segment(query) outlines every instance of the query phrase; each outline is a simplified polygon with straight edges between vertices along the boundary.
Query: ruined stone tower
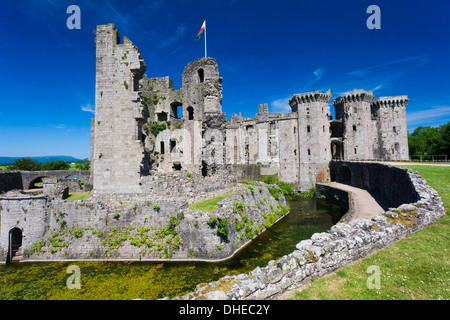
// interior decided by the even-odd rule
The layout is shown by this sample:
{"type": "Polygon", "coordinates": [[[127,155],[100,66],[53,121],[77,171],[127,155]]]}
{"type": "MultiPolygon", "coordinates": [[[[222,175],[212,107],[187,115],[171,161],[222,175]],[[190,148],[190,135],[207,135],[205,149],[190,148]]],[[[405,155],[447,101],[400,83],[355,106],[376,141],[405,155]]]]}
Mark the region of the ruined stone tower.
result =
{"type": "Polygon", "coordinates": [[[183,115],[187,115],[188,120],[203,120],[207,114],[218,114],[222,113],[222,79],[219,75],[218,65],[215,59],[210,57],[204,57],[188,63],[184,70],[182,78],[183,115]]]}
{"type": "Polygon", "coordinates": [[[139,89],[139,81],[145,72],[146,66],[137,47],[125,37],[121,45],[118,32],[112,24],[98,26],[96,33],[96,79],[95,102],[95,118],[93,122],[93,141],[90,141],[93,145],[91,158],[92,164],[93,187],[96,192],[119,193],[131,193],[139,191],[139,179],[143,164],[144,152],[141,133],[141,127],[145,120],[140,104],[139,89]]]}

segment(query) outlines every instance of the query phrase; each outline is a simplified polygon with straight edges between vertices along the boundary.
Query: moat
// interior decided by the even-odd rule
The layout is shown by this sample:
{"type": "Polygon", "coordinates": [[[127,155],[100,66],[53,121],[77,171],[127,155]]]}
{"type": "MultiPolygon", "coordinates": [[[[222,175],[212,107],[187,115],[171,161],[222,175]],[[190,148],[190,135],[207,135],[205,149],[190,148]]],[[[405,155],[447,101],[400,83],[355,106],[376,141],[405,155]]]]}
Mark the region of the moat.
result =
{"type": "Polygon", "coordinates": [[[320,199],[297,196],[287,198],[291,211],[287,216],[267,230],[232,258],[226,261],[218,263],[196,262],[109,262],[87,262],[17,263],[0,265],[0,299],[154,299],[179,296],[193,290],[197,284],[214,281],[226,275],[249,272],[258,266],[263,267],[271,260],[277,259],[293,251],[299,241],[310,238],[313,233],[325,231],[338,222],[344,213],[343,209],[320,199]],[[71,274],[66,273],[69,265],[77,265],[81,272],[81,289],[68,290],[66,283],[71,274]]]}

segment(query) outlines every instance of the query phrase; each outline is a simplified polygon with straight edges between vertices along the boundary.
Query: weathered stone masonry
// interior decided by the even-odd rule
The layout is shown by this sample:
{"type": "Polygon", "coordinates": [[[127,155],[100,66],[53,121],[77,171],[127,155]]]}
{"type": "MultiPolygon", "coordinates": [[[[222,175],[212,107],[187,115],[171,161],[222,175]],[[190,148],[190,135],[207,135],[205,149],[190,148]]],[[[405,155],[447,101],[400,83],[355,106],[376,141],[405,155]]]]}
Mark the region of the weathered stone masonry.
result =
{"type": "Polygon", "coordinates": [[[145,194],[153,192],[148,186],[149,176],[160,176],[170,173],[198,173],[205,177],[223,177],[232,173],[231,166],[261,165],[266,174],[277,174],[281,180],[293,184],[297,190],[306,191],[319,182],[329,181],[328,163],[331,159],[350,160],[382,159],[387,160],[408,160],[406,117],[407,96],[374,97],[372,91],[354,90],[344,94],[333,101],[337,117],[332,121],[330,109],[331,90],[294,94],[289,102],[291,113],[270,113],[267,102],[259,105],[258,112],[252,119],[233,114],[228,121],[222,109],[222,80],[216,60],[210,57],[205,57],[189,62],[183,70],[181,87],[176,90],[171,77],[153,78],[145,76],[146,65],[137,47],[126,37],[121,45],[118,32],[112,24],[97,26],[96,99],[95,119],[91,122],[92,144],[91,150],[93,190],[95,194],[116,193],[145,194]]]}
{"type": "MultiPolygon", "coordinates": [[[[436,191],[428,186],[425,180],[413,170],[378,164],[374,164],[372,171],[384,171],[404,178],[403,182],[410,181],[411,188],[404,192],[405,196],[401,198],[401,191],[390,200],[404,203],[370,219],[357,219],[347,223],[338,223],[328,231],[314,234],[310,239],[301,241],[296,247],[295,251],[275,261],[270,261],[266,267],[258,267],[249,273],[232,276],[227,276],[208,284],[199,284],[193,292],[174,299],[270,299],[280,295],[287,290],[295,288],[351,262],[366,256],[375,250],[382,248],[414,232],[435,222],[445,214],[443,203],[436,191]]],[[[340,165],[364,168],[368,163],[344,163],[340,165]]]]}
{"type": "Polygon", "coordinates": [[[288,211],[285,199],[278,187],[255,182],[251,189],[241,185],[232,194],[218,202],[218,209],[211,211],[197,211],[189,209],[186,198],[165,196],[155,197],[120,195],[97,197],[92,199],[64,201],[43,196],[35,197],[11,193],[0,197],[0,262],[7,262],[11,256],[11,230],[20,230],[23,261],[41,261],[110,259],[129,260],[202,260],[213,261],[228,258],[248,242],[262,232],[274,222],[272,217],[278,219],[284,216],[288,211]],[[218,226],[223,221],[228,233],[224,236],[218,233],[218,226]],[[272,196],[273,191],[279,193],[277,199],[272,196]]]}

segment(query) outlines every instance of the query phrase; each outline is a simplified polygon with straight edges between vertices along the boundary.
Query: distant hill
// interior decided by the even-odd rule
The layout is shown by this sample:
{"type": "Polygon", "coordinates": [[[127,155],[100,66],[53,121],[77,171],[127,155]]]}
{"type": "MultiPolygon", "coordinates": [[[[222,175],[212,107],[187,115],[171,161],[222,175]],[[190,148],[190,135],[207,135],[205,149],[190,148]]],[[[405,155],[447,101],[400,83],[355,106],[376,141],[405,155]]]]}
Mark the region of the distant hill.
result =
{"type": "MultiPolygon", "coordinates": [[[[74,162],[83,159],[78,159],[74,157],[70,156],[41,156],[39,157],[29,157],[39,162],[40,163],[44,163],[50,161],[62,160],[68,162],[74,162]]],[[[28,157],[0,157],[0,165],[3,164],[8,164],[13,162],[17,159],[26,158],[28,157]]]]}

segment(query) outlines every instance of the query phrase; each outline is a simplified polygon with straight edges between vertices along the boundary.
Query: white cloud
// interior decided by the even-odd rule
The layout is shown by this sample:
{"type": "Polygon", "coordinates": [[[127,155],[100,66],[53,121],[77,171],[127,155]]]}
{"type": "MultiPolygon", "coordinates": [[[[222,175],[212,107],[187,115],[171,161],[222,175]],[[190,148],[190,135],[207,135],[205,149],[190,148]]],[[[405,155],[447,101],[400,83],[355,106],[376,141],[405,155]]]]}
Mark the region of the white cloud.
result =
{"type": "Polygon", "coordinates": [[[88,103],[88,104],[81,106],[81,110],[87,112],[89,112],[95,114],[95,110],[93,105],[92,107],[92,105],[88,103]]]}
{"type": "Polygon", "coordinates": [[[160,45],[158,45],[162,48],[169,46],[174,43],[182,36],[185,34],[187,28],[186,27],[184,24],[181,24],[177,26],[177,27],[174,35],[162,41],[160,45]]]}
{"type": "Polygon", "coordinates": [[[425,58],[421,57],[410,57],[396,60],[375,65],[364,68],[350,72],[348,72],[348,75],[361,77],[366,75],[370,71],[381,68],[395,65],[399,65],[404,64],[405,68],[401,71],[395,70],[397,76],[406,74],[413,70],[423,66],[429,61],[425,58]]]}
{"type": "Polygon", "coordinates": [[[323,74],[324,68],[319,68],[317,69],[313,72],[316,78],[315,82],[316,80],[316,82],[320,80],[322,78],[323,74]]]}
{"type": "Polygon", "coordinates": [[[292,110],[289,104],[289,100],[290,100],[292,96],[289,96],[289,97],[276,100],[271,103],[271,112],[287,113],[292,111],[292,110]]]}
{"type": "Polygon", "coordinates": [[[450,106],[436,106],[431,108],[423,110],[415,111],[406,111],[407,119],[407,123],[408,127],[426,126],[430,126],[447,123],[450,119],[450,106]]]}

